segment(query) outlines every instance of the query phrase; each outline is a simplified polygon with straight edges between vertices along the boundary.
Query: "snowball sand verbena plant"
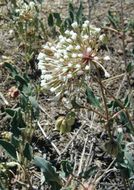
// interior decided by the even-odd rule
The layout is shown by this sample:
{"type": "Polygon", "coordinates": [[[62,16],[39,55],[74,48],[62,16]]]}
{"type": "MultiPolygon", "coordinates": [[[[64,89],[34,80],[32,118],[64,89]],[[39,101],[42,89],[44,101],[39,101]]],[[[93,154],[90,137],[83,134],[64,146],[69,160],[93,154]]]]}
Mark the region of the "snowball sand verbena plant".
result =
{"type": "Polygon", "coordinates": [[[101,29],[93,26],[89,24],[89,21],[85,21],[81,28],[75,21],[72,25],[72,30],[66,30],[64,34],[59,36],[58,40],[52,43],[48,42],[44,45],[42,51],[39,53],[38,58],[39,61],[38,66],[42,73],[41,78],[41,87],[44,89],[49,90],[53,93],[58,97],[65,93],[69,94],[74,93],[78,93],[80,88],[84,87],[84,83],[89,81],[91,76],[92,68],[100,67],[104,72],[105,77],[109,77],[109,74],[102,65],[103,62],[109,60],[109,56],[99,56],[99,50],[98,50],[100,46],[103,42],[105,35],[100,33],[101,29]]]}

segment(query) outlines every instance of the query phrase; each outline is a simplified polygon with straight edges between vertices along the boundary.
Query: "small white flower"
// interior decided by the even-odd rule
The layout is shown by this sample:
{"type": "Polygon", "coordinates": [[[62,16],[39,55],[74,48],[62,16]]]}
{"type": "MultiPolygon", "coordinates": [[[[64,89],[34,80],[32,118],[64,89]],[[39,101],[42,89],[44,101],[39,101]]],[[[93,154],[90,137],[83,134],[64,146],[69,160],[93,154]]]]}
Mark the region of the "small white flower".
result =
{"type": "Polygon", "coordinates": [[[85,22],[83,25],[82,23],[82,28],[86,29],[88,26],[85,22]]]}
{"type": "Polygon", "coordinates": [[[60,40],[61,45],[62,44],[66,42],[66,38],[64,37],[63,36],[60,40]]]}
{"type": "Polygon", "coordinates": [[[80,52],[78,55],[79,58],[82,58],[83,56],[82,52],[81,54],[80,52]]]}
{"type": "Polygon", "coordinates": [[[86,65],[85,68],[86,71],[90,70],[90,66],[88,65],[86,65]]]}
{"type": "Polygon", "coordinates": [[[14,30],[10,29],[12,30],[9,30],[9,35],[13,35],[14,34],[14,30]]]}
{"type": "Polygon", "coordinates": [[[42,75],[46,74],[47,72],[44,68],[42,71],[42,75]]]}
{"type": "Polygon", "coordinates": [[[76,64],[76,66],[75,67],[79,69],[81,68],[81,65],[80,64],[76,64]]]}
{"type": "Polygon", "coordinates": [[[53,51],[56,51],[56,49],[53,45],[50,49],[53,51]]]}
{"type": "Polygon", "coordinates": [[[102,30],[100,28],[94,28],[97,33],[98,33],[102,30]]]}
{"type": "Polygon", "coordinates": [[[61,56],[61,54],[59,53],[55,53],[54,56],[59,59],[61,56]]]}
{"type": "Polygon", "coordinates": [[[60,39],[65,38],[61,35],[59,35],[59,39],[62,40],[60,39]]]}
{"type": "Polygon", "coordinates": [[[99,59],[96,55],[94,58],[95,61],[98,61],[99,59]]]}
{"type": "Polygon", "coordinates": [[[48,57],[45,57],[46,62],[47,61],[51,61],[52,59],[48,57]]]}
{"type": "Polygon", "coordinates": [[[65,34],[69,35],[71,33],[69,32],[71,31],[67,30],[66,29],[65,34]]]}
{"type": "Polygon", "coordinates": [[[87,50],[88,54],[89,53],[92,51],[91,47],[88,47],[87,50]]]}
{"type": "Polygon", "coordinates": [[[65,61],[63,60],[65,59],[61,58],[59,60],[61,63],[65,61]]]}
{"type": "Polygon", "coordinates": [[[38,69],[40,69],[42,71],[46,69],[46,67],[45,66],[40,64],[40,66],[38,63],[38,69]]]}
{"type": "Polygon", "coordinates": [[[67,37],[66,42],[71,43],[72,43],[72,39],[68,38],[67,37]]]}
{"type": "Polygon", "coordinates": [[[64,59],[68,59],[69,58],[68,55],[64,55],[64,59]]]}
{"type": "Polygon", "coordinates": [[[84,23],[88,25],[89,25],[89,20],[86,20],[84,23]]]}
{"type": "Polygon", "coordinates": [[[57,89],[53,87],[51,88],[50,89],[51,92],[55,92],[56,90],[57,89]]]}
{"type": "Polygon", "coordinates": [[[78,23],[76,22],[72,23],[71,25],[74,29],[78,27],[78,23]]]}
{"type": "Polygon", "coordinates": [[[56,73],[57,71],[61,71],[61,67],[56,67],[55,69],[56,73]]]}
{"type": "Polygon", "coordinates": [[[56,46],[57,50],[58,49],[62,48],[62,46],[59,42],[56,46]]]}
{"type": "Polygon", "coordinates": [[[72,63],[68,63],[68,67],[72,67],[73,64],[72,63]]]}
{"type": "Polygon", "coordinates": [[[52,46],[52,43],[51,42],[47,42],[46,45],[50,47],[52,46]]]}
{"type": "Polygon", "coordinates": [[[118,133],[123,133],[123,129],[120,127],[118,128],[117,129],[118,133]]]}
{"type": "Polygon", "coordinates": [[[87,20],[83,23],[82,28],[85,29],[89,26],[89,21],[87,20]]]}
{"type": "Polygon", "coordinates": [[[44,59],[39,59],[38,65],[43,66],[44,64],[44,59]]]}
{"type": "Polygon", "coordinates": [[[78,39],[77,38],[77,34],[75,33],[70,37],[74,40],[78,39]]]}
{"type": "Polygon", "coordinates": [[[65,72],[69,69],[66,67],[65,67],[61,70],[64,72],[65,72]]]}
{"type": "Polygon", "coordinates": [[[46,44],[47,45],[43,45],[41,46],[45,49],[49,49],[50,47],[46,44]]]}
{"type": "Polygon", "coordinates": [[[35,7],[35,3],[31,1],[29,3],[30,8],[33,9],[35,7]]]}
{"type": "Polygon", "coordinates": [[[103,34],[99,36],[99,40],[102,41],[104,40],[105,36],[105,34],[103,34]]]}
{"type": "Polygon", "coordinates": [[[67,76],[68,79],[71,79],[73,77],[72,74],[73,73],[68,73],[67,76]]]}
{"type": "Polygon", "coordinates": [[[77,50],[80,50],[81,49],[80,45],[78,45],[74,48],[77,50]]]}
{"type": "Polygon", "coordinates": [[[110,57],[109,56],[105,56],[103,59],[106,61],[109,61],[110,59],[110,57]]]}
{"type": "Polygon", "coordinates": [[[77,56],[76,52],[75,54],[74,52],[72,55],[72,58],[76,58],[77,56]]]}
{"type": "Polygon", "coordinates": [[[40,52],[37,58],[37,60],[43,60],[46,56],[44,53],[40,52]]]}
{"type": "Polygon", "coordinates": [[[44,74],[44,79],[47,80],[48,80],[52,79],[52,75],[50,74],[46,74],[45,76],[44,74]]]}
{"type": "Polygon", "coordinates": [[[77,34],[75,32],[71,30],[70,32],[70,36],[71,35],[77,34]]]}
{"type": "Polygon", "coordinates": [[[48,89],[48,85],[43,79],[41,82],[41,87],[45,89],[48,89]]]}
{"type": "Polygon", "coordinates": [[[84,40],[88,40],[89,38],[89,36],[88,35],[84,35],[83,38],[84,40]]]}
{"type": "Polygon", "coordinates": [[[73,50],[74,47],[71,45],[70,45],[66,48],[68,51],[73,50]]]}
{"type": "Polygon", "coordinates": [[[17,13],[20,13],[20,9],[15,9],[16,14],[17,13]]]}

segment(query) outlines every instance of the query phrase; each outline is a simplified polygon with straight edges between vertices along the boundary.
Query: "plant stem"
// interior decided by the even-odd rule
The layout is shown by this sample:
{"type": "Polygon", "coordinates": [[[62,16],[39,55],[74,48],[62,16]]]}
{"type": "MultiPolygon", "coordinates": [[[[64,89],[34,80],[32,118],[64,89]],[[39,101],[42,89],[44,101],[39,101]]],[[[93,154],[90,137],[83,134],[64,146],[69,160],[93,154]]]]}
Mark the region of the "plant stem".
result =
{"type": "Polygon", "coordinates": [[[98,77],[98,82],[100,86],[103,100],[105,109],[106,117],[107,122],[105,126],[108,131],[109,136],[111,140],[112,141],[113,141],[113,137],[111,131],[111,129],[109,123],[109,115],[107,105],[106,99],[105,95],[104,90],[101,79],[100,72],[96,64],[95,65],[97,71],[98,77]]]}
{"type": "Polygon", "coordinates": [[[24,168],[23,168],[25,172],[25,175],[27,179],[29,186],[29,190],[32,190],[33,189],[29,176],[29,172],[28,174],[26,167],[25,169],[25,165],[24,168]]]}
{"type": "Polygon", "coordinates": [[[95,113],[99,116],[103,118],[105,120],[107,120],[107,118],[102,114],[96,110],[92,108],[92,107],[88,105],[89,106],[84,106],[81,108],[85,108],[95,113]]]}
{"type": "MultiPolygon", "coordinates": [[[[108,91],[110,90],[106,90],[108,89],[102,84],[103,89],[115,100],[121,109],[124,109],[124,113],[125,112],[128,119],[130,125],[133,126],[132,121],[131,123],[131,118],[128,112],[128,111],[120,100],[117,99],[112,95],[113,94],[108,91]]],[[[97,82],[99,82],[97,78],[95,78],[97,82]]],[[[133,129],[134,131],[134,126],[133,129]]]]}
{"type": "Polygon", "coordinates": [[[124,20],[123,16],[124,18],[124,13],[122,0],[120,0],[121,14],[121,24],[122,36],[121,40],[122,38],[122,42],[123,56],[125,66],[125,70],[128,82],[129,87],[131,90],[131,86],[130,79],[129,75],[127,71],[127,64],[126,53],[125,46],[126,48],[125,41],[126,36],[125,33],[124,20]]]}

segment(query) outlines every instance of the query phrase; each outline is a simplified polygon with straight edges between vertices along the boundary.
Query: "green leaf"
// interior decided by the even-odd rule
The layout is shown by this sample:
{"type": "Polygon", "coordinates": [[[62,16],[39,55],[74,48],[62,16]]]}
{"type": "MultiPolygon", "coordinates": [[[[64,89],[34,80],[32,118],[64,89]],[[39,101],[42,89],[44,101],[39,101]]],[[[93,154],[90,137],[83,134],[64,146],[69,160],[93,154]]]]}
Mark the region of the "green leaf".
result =
{"type": "Polygon", "coordinates": [[[105,148],[108,153],[109,154],[115,157],[117,157],[120,152],[121,148],[120,150],[120,146],[118,142],[114,140],[111,140],[105,143],[105,148]]]}
{"type": "Polygon", "coordinates": [[[118,29],[119,27],[119,19],[117,15],[113,15],[113,14],[109,9],[108,14],[108,18],[111,23],[115,29],[118,29]]]}
{"type": "Polygon", "coordinates": [[[11,3],[16,7],[17,7],[16,0],[11,0],[11,3]]]}
{"type": "Polygon", "coordinates": [[[78,109],[82,108],[82,106],[77,103],[76,97],[74,97],[71,101],[71,103],[73,107],[73,108],[78,109]]]}
{"type": "Polygon", "coordinates": [[[53,13],[53,15],[56,20],[56,25],[59,26],[61,25],[62,21],[61,17],[59,13],[53,13]]]}
{"type": "Polygon", "coordinates": [[[134,172],[134,161],[133,157],[132,148],[134,144],[134,142],[129,142],[131,143],[127,143],[124,150],[124,159],[128,161],[126,162],[125,162],[128,166],[128,168],[134,172]]]}
{"type": "Polygon", "coordinates": [[[21,130],[19,129],[27,127],[26,126],[26,124],[25,124],[21,110],[19,108],[19,110],[15,112],[14,116],[11,121],[10,126],[11,124],[11,131],[13,134],[14,135],[17,137],[19,137],[20,133],[21,135],[21,130]]]}
{"type": "Polygon", "coordinates": [[[108,104],[108,108],[111,108],[113,112],[116,108],[117,111],[117,108],[121,108],[120,107],[117,101],[115,99],[113,102],[113,100],[108,104]]]}
{"type": "Polygon", "coordinates": [[[72,24],[72,20],[70,18],[66,18],[64,22],[64,28],[70,28],[71,24],[72,24]]]}
{"type": "Polygon", "coordinates": [[[40,168],[42,170],[46,180],[46,182],[53,186],[55,185],[55,186],[60,188],[62,185],[61,180],[59,176],[56,172],[54,168],[49,161],[47,161],[43,158],[36,156],[34,159],[34,164],[40,168]]]}
{"type": "Polygon", "coordinates": [[[42,21],[40,20],[39,19],[40,27],[42,30],[45,36],[45,31],[46,33],[45,28],[45,27],[42,21]]]}
{"type": "Polygon", "coordinates": [[[28,144],[30,143],[26,143],[25,147],[23,152],[25,157],[29,160],[31,161],[32,159],[32,149],[30,145],[28,144]]]}
{"type": "Polygon", "coordinates": [[[74,21],[74,13],[71,11],[70,10],[69,14],[71,22],[72,24],[74,21]]]}
{"type": "Polygon", "coordinates": [[[54,25],[53,15],[50,13],[48,17],[48,25],[51,27],[55,26],[54,25]]]}
{"type": "Polygon", "coordinates": [[[94,165],[92,166],[84,172],[82,171],[79,175],[79,177],[86,179],[89,179],[92,175],[92,177],[96,174],[97,168],[98,167],[94,165]]]}
{"type": "Polygon", "coordinates": [[[128,130],[128,132],[132,133],[134,136],[134,127],[130,122],[128,118],[124,112],[121,112],[120,115],[120,120],[121,124],[127,128],[128,130]]]}
{"type": "MultiPolygon", "coordinates": [[[[20,97],[20,106],[24,112],[26,111],[29,105],[29,98],[25,95],[21,94],[20,97]]],[[[24,91],[23,90],[23,92],[24,92],[24,91]]]]}
{"type": "Polygon", "coordinates": [[[75,116],[76,118],[75,112],[71,111],[66,115],[66,122],[68,126],[72,127],[75,123],[75,116]]]}
{"type": "Polygon", "coordinates": [[[16,74],[15,79],[19,86],[19,90],[22,90],[23,88],[23,86],[28,86],[27,81],[22,77],[19,75],[17,75],[16,74]]]}
{"type": "Polygon", "coordinates": [[[95,96],[92,90],[90,89],[92,88],[87,87],[86,92],[87,99],[88,103],[89,103],[95,107],[99,107],[100,109],[100,102],[99,101],[95,96]]]}
{"type": "Polygon", "coordinates": [[[3,148],[4,149],[5,149],[8,154],[15,159],[17,159],[17,156],[15,147],[10,143],[6,141],[2,140],[0,140],[0,144],[3,148]]]}
{"type": "Polygon", "coordinates": [[[37,0],[40,4],[45,0],[37,0]]]}
{"type": "Polygon", "coordinates": [[[129,168],[130,169],[134,171],[134,163],[133,159],[132,154],[127,151],[125,151],[124,154],[124,156],[128,163],[127,164],[129,168]]]}
{"type": "Polygon", "coordinates": [[[78,23],[79,24],[81,24],[85,21],[83,20],[87,20],[86,19],[83,14],[83,8],[82,3],[81,1],[77,12],[76,13],[76,19],[78,23]]]}
{"type": "Polygon", "coordinates": [[[64,160],[61,161],[62,169],[64,171],[65,175],[65,177],[68,177],[71,173],[72,175],[73,169],[73,168],[72,164],[68,161],[64,160]]]}
{"type": "Polygon", "coordinates": [[[74,8],[72,3],[69,3],[69,11],[70,11],[74,12],[74,8]]]}
{"type": "Polygon", "coordinates": [[[16,109],[13,109],[7,108],[6,107],[5,112],[11,116],[12,118],[16,112],[16,109]]]}
{"type": "Polygon", "coordinates": [[[134,62],[130,62],[128,65],[126,70],[128,71],[126,72],[132,72],[130,71],[134,70],[134,62]]]}
{"type": "Polygon", "coordinates": [[[39,117],[39,106],[35,97],[31,96],[30,95],[29,100],[32,106],[33,113],[33,117],[36,117],[34,118],[39,117]]]}
{"type": "Polygon", "coordinates": [[[19,146],[21,142],[20,139],[13,135],[12,134],[11,140],[11,144],[17,149],[19,146]]]}
{"type": "Polygon", "coordinates": [[[5,63],[4,66],[5,67],[9,70],[13,78],[14,77],[18,74],[18,73],[15,67],[8,63],[5,63]]]}
{"type": "Polygon", "coordinates": [[[39,107],[35,97],[31,96],[30,95],[29,100],[32,106],[36,109],[40,108],[39,107]]]}
{"type": "Polygon", "coordinates": [[[131,97],[128,95],[127,95],[124,101],[124,105],[125,107],[129,107],[130,105],[131,99],[130,101],[131,97]]]}

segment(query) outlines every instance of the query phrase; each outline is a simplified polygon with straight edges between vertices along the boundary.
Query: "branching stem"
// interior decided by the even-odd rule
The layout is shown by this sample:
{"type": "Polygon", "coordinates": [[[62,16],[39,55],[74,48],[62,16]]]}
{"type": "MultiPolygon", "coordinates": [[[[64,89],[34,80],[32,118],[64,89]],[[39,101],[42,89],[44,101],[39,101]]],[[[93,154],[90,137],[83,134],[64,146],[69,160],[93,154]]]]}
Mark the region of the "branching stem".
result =
{"type": "Polygon", "coordinates": [[[109,123],[109,114],[108,110],[107,103],[104,91],[103,85],[101,79],[100,72],[96,64],[95,65],[97,71],[98,77],[98,78],[97,82],[99,83],[102,95],[102,97],[104,104],[105,109],[106,117],[107,122],[105,126],[108,131],[109,136],[112,142],[113,138],[112,133],[111,134],[111,129],[109,123]]]}

